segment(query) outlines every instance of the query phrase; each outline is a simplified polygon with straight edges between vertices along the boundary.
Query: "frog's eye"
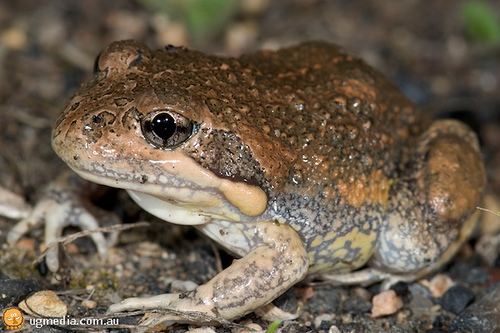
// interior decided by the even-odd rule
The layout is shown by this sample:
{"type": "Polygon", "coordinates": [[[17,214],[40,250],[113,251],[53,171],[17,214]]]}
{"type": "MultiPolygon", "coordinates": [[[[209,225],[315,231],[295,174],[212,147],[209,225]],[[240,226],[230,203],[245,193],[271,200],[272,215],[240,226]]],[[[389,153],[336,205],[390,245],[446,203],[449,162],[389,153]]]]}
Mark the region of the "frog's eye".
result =
{"type": "Polygon", "coordinates": [[[171,149],[175,148],[184,142],[194,133],[195,127],[193,122],[177,113],[170,111],[154,111],[142,118],[141,123],[142,132],[147,141],[154,146],[163,149],[171,149]]]}

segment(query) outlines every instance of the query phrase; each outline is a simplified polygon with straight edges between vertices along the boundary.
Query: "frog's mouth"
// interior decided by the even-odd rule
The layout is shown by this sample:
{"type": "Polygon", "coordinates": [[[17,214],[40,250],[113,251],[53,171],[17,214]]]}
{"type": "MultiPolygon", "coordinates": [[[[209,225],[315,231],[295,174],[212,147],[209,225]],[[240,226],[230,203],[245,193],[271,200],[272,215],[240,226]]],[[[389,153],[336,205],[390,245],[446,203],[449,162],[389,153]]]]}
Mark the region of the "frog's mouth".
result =
{"type": "MultiPolygon", "coordinates": [[[[263,211],[262,205],[257,201],[262,200],[261,189],[257,187],[241,183],[233,183],[228,180],[217,178],[219,180],[211,186],[203,186],[172,175],[161,175],[165,180],[161,184],[142,179],[138,176],[120,177],[118,173],[113,172],[113,176],[107,175],[105,170],[95,171],[90,171],[70,165],[73,170],[81,177],[92,182],[111,187],[125,189],[136,203],[151,214],[172,223],[184,225],[199,225],[209,223],[214,219],[239,222],[251,220],[253,216],[260,215],[263,211]],[[249,207],[252,203],[252,198],[256,198],[257,206],[249,207]]],[[[267,197],[263,194],[266,201],[267,197]]]]}

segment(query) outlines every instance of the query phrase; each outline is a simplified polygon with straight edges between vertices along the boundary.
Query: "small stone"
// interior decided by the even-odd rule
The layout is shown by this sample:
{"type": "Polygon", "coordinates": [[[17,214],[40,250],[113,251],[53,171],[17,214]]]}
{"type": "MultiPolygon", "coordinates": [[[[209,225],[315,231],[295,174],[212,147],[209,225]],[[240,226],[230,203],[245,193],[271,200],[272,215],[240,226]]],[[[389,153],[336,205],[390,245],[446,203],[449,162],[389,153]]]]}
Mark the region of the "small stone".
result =
{"type": "Polygon", "coordinates": [[[462,312],[474,299],[474,293],[469,289],[463,286],[459,285],[455,285],[448,290],[443,296],[440,301],[441,306],[446,310],[455,314],[462,312]]]}
{"type": "Polygon", "coordinates": [[[411,294],[412,297],[414,297],[418,296],[423,298],[430,299],[432,298],[432,294],[431,293],[427,287],[417,283],[414,283],[409,286],[409,290],[411,294]]]}
{"type": "Polygon", "coordinates": [[[496,235],[485,235],[481,236],[475,246],[476,251],[483,261],[487,263],[489,266],[496,267],[500,267],[500,255],[499,257],[500,249],[500,233],[496,235]]]}
{"type": "Polygon", "coordinates": [[[145,257],[150,257],[157,258],[161,256],[162,249],[160,245],[156,243],[147,241],[142,241],[144,242],[139,243],[136,249],[137,254],[142,258],[145,257]]]}
{"type": "Polygon", "coordinates": [[[345,313],[340,316],[341,323],[342,322],[344,324],[348,324],[352,322],[353,320],[353,318],[351,314],[349,313],[345,313]]]}
{"type": "Polygon", "coordinates": [[[354,294],[364,300],[369,301],[371,300],[372,295],[367,289],[359,287],[353,289],[354,294]]]}
{"type": "Polygon", "coordinates": [[[329,328],[328,333],[341,333],[340,329],[337,326],[333,325],[329,328]]]}
{"type": "Polygon", "coordinates": [[[35,247],[35,243],[34,239],[28,238],[22,238],[17,242],[15,246],[16,248],[28,251],[34,251],[35,247]]]}
{"type": "Polygon", "coordinates": [[[356,296],[352,296],[347,299],[343,304],[343,309],[345,312],[354,313],[352,314],[368,313],[371,309],[371,302],[356,296]]]}
{"type": "Polygon", "coordinates": [[[27,44],[28,38],[25,30],[19,27],[11,27],[1,33],[0,38],[0,42],[10,49],[19,50],[25,48],[27,44]]]}
{"type": "Polygon", "coordinates": [[[298,288],[298,293],[301,297],[304,300],[308,300],[314,297],[314,289],[311,287],[305,287],[303,288],[298,288]]]}
{"type": "Polygon", "coordinates": [[[374,296],[372,300],[373,305],[372,308],[372,317],[375,318],[393,314],[403,307],[403,303],[402,299],[398,296],[394,290],[388,290],[380,293],[374,296]]]}
{"type": "Polygon", "coordinates": [[[247,321],[247,322],[240,323],[245,327],[239,328],[235,328],[230,331],[233,333],[251,333],[262,332],[263,330],[261,326],[251,321],[247,321]]]}
{"type": "Polygon", "coordinates": [[[67,253],[72,254],[78,254],[80,252],[78,246],[74,243],[68,243],[65,248],[67,252],[67,253]]]}
{"type": "Polygon", "coordinates": [[[408,319],[411,315],[411,311],[407,310],[400,310],[396,315],[396,321],[399,323],[404,323],[408,321],[408,319]]]}
{"type": "Polygon", "coordinates": [[[92,309],[96,308],[97,304],[98,303],[92,300],[83,300],[81,304],[83,304],[81,305],[88,309],[92,309]]]}
{"type": "Polygon", "coordinates": [[[320,314],[322,315],[318,315],[314,320],[314,327],[317,329],[321,326],[322,322],[330,322],[334,319],[334,315],[330,314],[320,314]]]}
{"type": "Polygon", "coordinates": [[[462,312],[452,321],[449,332],[498,332],[500,329],[500,283],[498,283],[493,285],[485,291],[483,296],[477,301],[462,312]]]}
{"type": "Polygon", "coordinates": [[[483,285],[487,283],[488,281],[488,272],[484,269],[481,267],[475,267],[471,269],[469,273],[464,280],[464,282],[468,284],[483,285]]]}
{"type": "Polygon", "coordinates": [[[58,297],[56,293],[50,290],[43,290],[35,293],[19,303],[19,307],[25,312],[29,314],[34,316],[45,317],[64,317],[67,313],[67,305],[58,297]]]}
{"type": "Polygon", "coordinates": [[[420,281],[421,284],[428,288],[431,293],[433,297],[438,298],[442,297],[442,296],[448,289],[454,285],[453,281],[448,275],[444,274],[437,274],[437,275],[433,277],[430,281],[428,280],[424,280],[420,281]]]}

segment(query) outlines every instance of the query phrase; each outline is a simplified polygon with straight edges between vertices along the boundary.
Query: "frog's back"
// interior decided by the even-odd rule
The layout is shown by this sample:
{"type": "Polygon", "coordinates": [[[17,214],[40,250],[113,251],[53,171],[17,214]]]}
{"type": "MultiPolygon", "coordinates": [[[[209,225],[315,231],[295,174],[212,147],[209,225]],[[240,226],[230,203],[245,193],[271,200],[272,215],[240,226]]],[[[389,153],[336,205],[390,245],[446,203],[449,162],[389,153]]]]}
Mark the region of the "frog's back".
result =
{"type": "Polygon", "coordinates": [[[308,190],[314,190],[318,187],[327,192],[353,178],[372,177],[374,173],[392,177],[395,171],[396,163],[404,159],[405,149],[414,137],[423,131],[425,123],[410,101],[389,81],[361,60],[346,54],[334,45],[322,42],[309,42],[275,52],[265,51],[241,58],[241,62],[259,70],[255,78],[255,94],[260,96],[260,105],[251,110],[250,117],[274,140],[279,140],[288,153],[292,171],[285,183],[291,186],[303,183],[308,190]]]}
{"type": "MultiPolygon", "coordinates": [[[[268,134],[281,142],[287,152],[282,154],[282,163],[288,163],[287,175],[273,200],[274,213],[286,221],[302,234],[308,246],[311,261],[315,263],[315,269],[351,270],[361,266],[371,257],[388,203],[391,183],[398,180],[398,173],[409,160],[416,137],[423,131],[425,122],[417,112],[411,102],[380,74],[360,60],[343,53],[335,46],[319,42],[312,42],[274,52],[262,52],[244,59],[263,72],[258,78],[265,83],[256,82],[256,87],[277,87],[268,96],[265,123],[270,130],[268,134]]],[[[266,95],[266,91],[262,90],[258,93],[266,95]]]]}

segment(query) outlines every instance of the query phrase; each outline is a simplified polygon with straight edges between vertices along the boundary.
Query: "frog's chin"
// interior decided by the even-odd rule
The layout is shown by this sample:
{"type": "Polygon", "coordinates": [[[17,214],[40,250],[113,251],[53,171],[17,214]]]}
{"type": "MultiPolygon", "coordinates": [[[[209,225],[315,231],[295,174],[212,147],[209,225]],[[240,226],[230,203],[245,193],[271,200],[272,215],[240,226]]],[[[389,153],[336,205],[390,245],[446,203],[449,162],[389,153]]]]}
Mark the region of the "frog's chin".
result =
{"type": "Polygon", "coordinates": [[[81,177],[92,182],[103,185],[127,190],[132,199],[142,208],[153,215],[159,218],[172,223],[184,225],[197,225],[209,223],[214,219],[230,221],[241,221],[243,217],[235,207],[225,200],[222,196],[212,189],[208,188],[170,187],[163,184],[142,184],[125,180],[119,180],[99,175],[87,171],[71,168],[81,177]]]}
{"type": "Polygon", "coordinates": [[[202,212],[199,208],[191,204],[183,204],[170,199],[171,200],[164,200],[149,194],[130,190],[127,190],[131,198],[142,208],[151,214],[163,220],[173,223],[183,225],[199,225],[209,223],[216,216],[202,212]]]}

